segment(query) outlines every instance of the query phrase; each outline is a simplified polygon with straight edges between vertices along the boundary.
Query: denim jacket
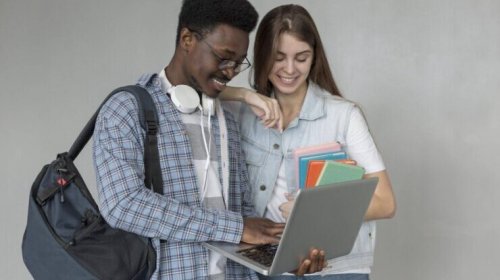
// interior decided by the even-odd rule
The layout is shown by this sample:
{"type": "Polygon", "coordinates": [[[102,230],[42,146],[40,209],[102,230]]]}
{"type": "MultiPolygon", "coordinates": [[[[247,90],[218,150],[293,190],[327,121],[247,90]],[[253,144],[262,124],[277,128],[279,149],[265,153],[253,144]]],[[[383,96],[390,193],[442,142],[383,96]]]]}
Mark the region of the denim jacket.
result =
{"type": "MultiPolygon", "coordinates": [[[[255,207],[258,214],[264,216],[267,205],[272,195],[277,179],[280,166],[283,160],[287,161],[291,156],[291,151],[296,148],[337,141],[346,147],[349,154],[348,145],[345,140],[352,110],[356,108],[354,104],[340,97],[331,95],[310,81],[307,93],[299,117],[293,120],[282,134],[274,129],[266,129],[255,116],[248,106],[242,106],[239,117],[242,136],[242,146],[245,153],[250,183],[255,207]]],[[[362,271],[368,273],[373,262],[373,254],[375,238],[375,221],[363,223],[352,252],[346,256],[334,259],[329,261],[329,267],[321,272],[325,274],[352,271],[362,271]]]]}

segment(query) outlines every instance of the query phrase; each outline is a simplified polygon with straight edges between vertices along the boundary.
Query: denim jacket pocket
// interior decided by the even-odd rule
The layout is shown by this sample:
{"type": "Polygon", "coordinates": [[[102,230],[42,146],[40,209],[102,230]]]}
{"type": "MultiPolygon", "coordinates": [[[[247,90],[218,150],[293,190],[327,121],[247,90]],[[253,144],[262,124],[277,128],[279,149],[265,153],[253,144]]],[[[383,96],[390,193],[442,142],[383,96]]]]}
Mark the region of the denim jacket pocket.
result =
{"type": "Polygon", "coordinates": [[[242,147],[245,152],[245,158],[247,165],[262,166],[264,165],[267,152],[265,148],[254,141],[245,137],[242,137],[242,147]]]}
{"type": "Polygon", "coordinates": [[[245,159],[248,171],[249,176],[250,186],[254,187],[258,184],[257,180],[263,175],[263,170],[265,166],[266,160],[268,153],[265,148],[254,141],[248,138],[242,137],[242,147],[245,152],[245,159]]]}

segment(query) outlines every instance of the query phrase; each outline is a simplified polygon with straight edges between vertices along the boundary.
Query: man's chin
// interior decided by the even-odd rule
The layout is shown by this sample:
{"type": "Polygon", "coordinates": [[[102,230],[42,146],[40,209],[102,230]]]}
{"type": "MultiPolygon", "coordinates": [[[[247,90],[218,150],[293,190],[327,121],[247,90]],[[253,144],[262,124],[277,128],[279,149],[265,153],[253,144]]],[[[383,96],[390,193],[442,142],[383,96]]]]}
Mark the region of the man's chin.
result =
{"type": "Polygon", "coordinates": [[[220,96],[220,91],[211,91],[209,92],[204,93],[209,97],[212,98],[218,98],[219,94],[220,96]]]}
{"type": "Polygon", "coordinates": [[[212,79],[210,79],[207,84],[199,86],[195,90],[200,93],[203,93],[208,96],[212,98],[217,98],[222,91],[226,88],[225,84],[218,83],[216,82],[212,79]]]}
{"type": "Polygon", "coordinates": [[[217,98],[221,92],[225,89],[225,85],[224,87],[210,87],[206,90],[204,92],[206,95],[212,98],[217,98]]]}

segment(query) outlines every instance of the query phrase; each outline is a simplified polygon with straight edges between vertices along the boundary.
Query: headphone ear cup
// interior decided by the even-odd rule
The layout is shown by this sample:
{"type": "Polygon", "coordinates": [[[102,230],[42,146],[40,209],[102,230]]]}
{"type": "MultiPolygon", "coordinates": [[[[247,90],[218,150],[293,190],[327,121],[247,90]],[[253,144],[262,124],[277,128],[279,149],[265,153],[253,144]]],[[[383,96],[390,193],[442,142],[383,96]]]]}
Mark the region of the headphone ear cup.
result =
{"type": "Polygon", "coordinates": [[[183,113],[191,113],[195,111],[198,107],[200,103],[200,99],[198,93],[192,88],[186,85],[179,85],[172,87],[169,91],[170,96],[173,103],[176,107],[179,112],[183,113]]]}

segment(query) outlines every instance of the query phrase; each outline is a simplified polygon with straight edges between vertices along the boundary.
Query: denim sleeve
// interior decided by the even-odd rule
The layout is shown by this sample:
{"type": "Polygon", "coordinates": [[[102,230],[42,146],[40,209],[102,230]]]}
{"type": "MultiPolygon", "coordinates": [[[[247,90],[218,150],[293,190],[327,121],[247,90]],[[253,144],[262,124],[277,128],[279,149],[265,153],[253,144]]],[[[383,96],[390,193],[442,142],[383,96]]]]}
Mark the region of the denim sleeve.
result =
{"type": "MultiPolygon", "coordinates": [[[[181,203],[176,199],[155,193],[144,186],[143,143],[143,133],[138,122],[136,101],[128,94],[117,94],[108,101],[102,108],[96,123],[94,134],[93,152],[94,164],[97,180],[97,187],[101,213],[105,219],[111,226],[151,238],[158,238],[174,242],[198,242],[214,240],[236,243],[240,241],[243,228],[243,223],[241,214],[227,211],[218,211],[181,203]]],[[[182,185],[170,187],[182,189],[182,185]]],[[[176,169],[171,172],[182,172],[176,169]]],[[[160,153],[166,152],[160,148],[160,153]]]]}

